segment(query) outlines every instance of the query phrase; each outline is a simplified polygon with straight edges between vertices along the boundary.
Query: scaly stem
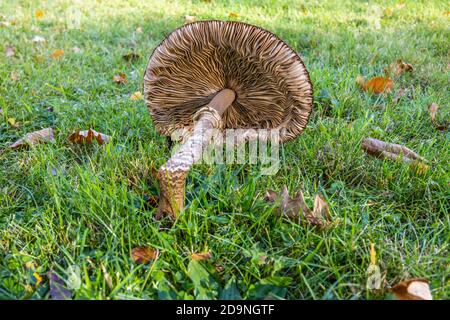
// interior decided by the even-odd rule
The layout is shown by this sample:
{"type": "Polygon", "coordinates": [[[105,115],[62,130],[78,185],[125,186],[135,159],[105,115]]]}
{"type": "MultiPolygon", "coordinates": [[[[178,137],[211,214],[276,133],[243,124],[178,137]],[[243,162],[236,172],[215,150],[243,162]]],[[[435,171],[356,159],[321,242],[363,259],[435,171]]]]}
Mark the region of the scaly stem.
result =
{"type": "Polygon", "coordinates": [[[213,133],[213,129],[219,129],[222,125],[221,116],[235,99],[235,95],[234,91],[227,89],[222,89],[211,101],[207,107],[200,109],[196,117],[196,122],[193,131],[193,133],[174,155],[159,169],[158,176],[160,183],[160,201],[156,218],[158,219],[167,214],[174,218],[184,207],[185,180],[191,166],[201,159],[204,148],[207,146],[213,133]]]}

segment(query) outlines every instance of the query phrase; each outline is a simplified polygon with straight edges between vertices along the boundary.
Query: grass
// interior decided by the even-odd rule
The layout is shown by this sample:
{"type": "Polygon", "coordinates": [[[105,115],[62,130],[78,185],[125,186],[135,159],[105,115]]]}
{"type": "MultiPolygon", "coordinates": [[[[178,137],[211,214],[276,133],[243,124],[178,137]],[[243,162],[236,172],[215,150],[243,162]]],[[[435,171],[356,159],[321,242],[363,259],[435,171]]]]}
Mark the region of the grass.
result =
{"type": "Polygon", "coordinates": [[[440,104],[439,119],[449,118],[449,48],[450,38],[448,9],[442,1],[296,1],[292,0],[212,1],[91,1],[75,2],[61,1],[1,1],[0,20],[16,22],[0,29],[2,51],[7,44],[16,48],[15,58],[0,54],[0,150],[0,299],[49,299],[48,270],[55,270],[64,279],[70,277],[69,266],[79,267],[80,283],[72,292],[75,299],[140,299],[241,297],[247,299],[274,296],[291,299],[389,299],[388,288],[404,279],[418,276],[429,279],[434,299],[450,299],[450,241],[449,132],[436,130],[430,122],[427,107],[433,102],[440,104]],[[166,140],[156,133],[144,102],[130,100],[129,95],[142,89],[143,73],[152,49],[172,30],[183,24],[185,15],[194,15],[199,19],[240,20],[261,26],[274,32],[301,54],[310,73],[315,88],[315,105],[308,127],[300,137],[283,145],[280,170],[275,176],[261,176],[256,165],[198,166],[190,172],[187,184],[187,210],[170,229],[165,222],[153,221],[156,209],[145,200],[158,193],[150,172],[164,163],[170,153],[166,140]],[[321,192],[329,203],[335,222],[331,229],[320,231],[275,216],[273,206],[263,202],[266,188],[279,190],[285,183],[292,194],[303,186],[307,203],[311,205],[315,194],[321,192]],[[359,148],[361,140],[368,136],[408,146],[430,161],[430,170],[421,174],[402,163],[368,157],[359,148]],[[357,75],[371,77],[383,74],[383,68],[398,59],[411,63],[416,69],[395,79],[395,89],[408,88],[408,95],[395,105],[392,94],[376,96],[361,92],[355,83],[357,75]],[[45,127],[56,129],[56,142],[16,151],[8,149],[9,144],[27,133],[45,127]],[[78,146],[68,143],[67,136],[75,130],[91,128],[114,137],[109,145],[78,146]],[[378,291],[365,290],[372,241],[375,245],[383,279],[383,289],[378,291]],[[137,265],[130,258],[131,249],[137,246],[149,246],[160,250],[159,259],[147,265],[137,265]],[[71,28],[66,14],[76,7],[81,11],[81,28],[71,28]],[[212,251],[213,259],[199,263],[190,262],[190,252],[212,251]],[[112,76],[124,71],[129,81],[125,86],[114,85],[112,76]],[[125,62],[121,56],[134,50],[141,56],[136,62],[125,62]],[[58,59],[49,58],[54,49],[63,49],[66,53],[58,59]],[[34,44],[30,41],[37,34],[48,40],[43,44],[34,44]],[[6,120],[12,117],[21,124],[18,129],[11,127],[6,120]],[[20,81],[14,82],[9,75],[14,71],[20,75],[20,81]],[[34,16],[39,8],[45,13],[41,20],[34,16]],[[72,47],[80,47],[81,53],[73,53],[72,47]],[[229,18],[229,12],[239,13],[238,17],[229,18]],[[110,276],[111,287],[105,279],[105,272],[110,276]],[[38,285],[36,273],[44,277],[38,285]]]}

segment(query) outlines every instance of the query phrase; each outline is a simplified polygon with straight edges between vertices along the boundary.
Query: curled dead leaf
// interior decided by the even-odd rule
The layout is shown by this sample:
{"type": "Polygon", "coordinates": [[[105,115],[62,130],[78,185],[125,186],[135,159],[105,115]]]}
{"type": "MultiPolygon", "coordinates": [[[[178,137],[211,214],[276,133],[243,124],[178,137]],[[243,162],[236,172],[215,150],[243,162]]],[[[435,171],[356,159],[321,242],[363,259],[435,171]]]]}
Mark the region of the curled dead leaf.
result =
{"type": "Polygon", "coordinates": [[[405,280],[394,286],[391,290],[396,298],[396,299],[401,300],[433,300],[430,289],[428,281],[425,279],[411,279],[409,280],[405,280]]]}
{"type": "Polygon", "coordinates": [[[90,130],[84,130],[82,131],[78,130],[70,135],[68,139],[71,143],[82,144],[92,144],[93,140],[95,139],[100,145],[104,143],[108,143],[110,141],[111,137],[102,133],[100,133],[92,129],[88,129],[90,130]]]}
{"type": "Polygon", "coordinates": [[[212,254],[209,252],[204,252],[200,253],[192,253],[191,255],[191,259],[195,261],[199,261],[208,260],[212,258],[212,254]]]}
{"type": "Polygon", "coordinates": [[[265,200],[271,202],[275,202],[279,204],[277,212],[281,216],[285,216],[291,219],[299,219],[303,218],[308,224],[321,228],[326,226],[331,223],[332,219],[328,205],[321,195],[316,195],[313,210],[309,209],[305,201],[301,190],[297,191],[296,195],[292,199],[289,195],[287,187],[284,185],[280,194],[272,190],[268,190],[265,195],[265,200]]]}
{"type": "Polygon", "coordinates": [[[150,262],[151,261],[156,260],[159,254],[159,250],[147,247],[134,247],[131,252],[131,256],[134,262],[138,264],[146,264],[150,262]]]}
{"type": "Polygon", "coordinates": [[[391,75],[399,77],[403,72],[410,72],[414,71],[414,69],[412,65],[403,61],[399,59],[399,60],[390,64],[389,67],[385,68],[385,73],[387,76],[391,76],[391,75]]]}
{"type": "Polygon", "coordinates": [[[120,84],[122,85],[127,83],[128,82],[126,78],[126,75],[123,73],[119,73],[118,75],[114,75],[113,78],[113,82],[117,83],[115,84],[120,84]]]}
{"type": "Polygon", "coordinates": [[[416,153],[404,146],[397,144],[388,143],[377,139],[371,138],[366,138],[361,142],[361,147],[364,151],[370,155],[380,158],[385,158],[390,159],[395,161],[400,158],[404,163],[414,164],[417,162],[427,162],[427,160],[423,158],[416,153]]]}
{"type": "Polygon", "coordinates": [[[43,142],[47,142],[54,141],[54,133],[52,128],[46,128],[41,130],[30,133],[28,133],[25,137],[18,140],[12,144],[11,143],[10,148],[15,149],[19,148],[20,147],[24,147],[30,145],[34,145],[43,142]]]}

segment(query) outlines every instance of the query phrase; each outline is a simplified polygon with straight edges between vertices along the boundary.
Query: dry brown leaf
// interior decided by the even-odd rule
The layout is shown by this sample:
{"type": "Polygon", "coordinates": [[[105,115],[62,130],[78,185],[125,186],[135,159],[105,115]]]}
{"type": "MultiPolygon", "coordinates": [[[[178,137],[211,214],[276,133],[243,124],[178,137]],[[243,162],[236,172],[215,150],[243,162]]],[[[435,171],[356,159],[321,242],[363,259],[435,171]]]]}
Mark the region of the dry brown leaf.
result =
{"type": "Polygon", "coordinates": [[[362,89],[367,92],[376,94],[387,93],[391,92],[393,88],[394,83],[390,78],[380,77],[374,77],[367,81],[362,85],[362,89]]]}
{"type": "Polygon", "coordinates": [[[423,158],[416,153],[404,146],[397,144],[388,143],[377,139],[371,138],[366,138],[361,142],[361,147],[364,151],[370,155],[380,158],[385,158],[390,159],[396,161],[399,157],[404,163],[413,164],[418,164],[418,162],[424,163],[428,161],[423,158]]]}
{"type": "Polygon", "coordinates": [[[450,122],[446,122],[443,124],[439,124],[437,120],[437,114],[439,107],[440,106],[435,103],[432,103],[429,107],[428,109],[431,120],[436,129],[441,130],[445,130],[449,128],[450,124],[450,122]]]}
{"type": "Polygon", "coordinates": [[[235,18],[239,17],[239,14],[235,12],[230,12],[229,15],[230,18],[235,18]]]}
{"type": "Polygon", "coordinates": [[[11,58],[15,56],[15,48],[11,46],[6,46],[4,51],[7,58],[11,58]]]}
{"type": "Polygon", "coordinates": [[[185,17],[185,24],[192,23],[196,21],[196,17],[195,16],[187,15],[185,17]]]}
{"type": "Polygon", "coordinates": [[[113,77],[113,81],[117,84],[121,84],[122,85],[127,83],[128,82],[126,78],[126,75],[123,73],[119,73],[118,75],[114,75],[113,77]]]}
{"type": "Polygon", "coordinates": [[[192,253],[191,255],[191,259],[195,261],[199,261],[208,260],[212,258],[212,254],[209,252],[204,252],[200,253],[192,253]]]}
{"type": "Polygon", "coordinates": [[[131,252],[131,256],[134,262],[138,264],[146,264],[153,260],[156,260],[159,254],[159,250],[147,247],[135,247],[137,248],[133,248],[131,252]]]}
{"type": "Polygon", "coordinates": [[[58,59],[62,56],[64,55],[64,50],[60,49],[55,49],[51,55],[51,58],[54,59],[58,59]]]}
{"type": "Polygon", "coordinates": [[[316,195],[313,210],[309,209],[304,199],[303,193],[300,189],[293,198],[290,197],[286,186],[283,186],[282,191],[280,194],[272,190],[268,190],[265,195],[265,200],[271,202],[279,202],[278,213],[281,216],[285,216],[291,219],[295,219],[304,218],[307,223],[320,228],[327,225],[332,221],[330,211],[327,203],[320,195],[316,195]]]}
{"type": "Polygon", "coordinates": [[[69,139],[70,142],[78,144],[86,144],[84,143],[91,144],[94,140],[95,139],[98,143],[99,144],[107,143],[110,141],[111,137],[102,133],[100,133],[90,128],[89,130],[84,130],[82,131],[78,130],[70,135],[68,139],[69,139]]]}
{"type": "Polygon", "coordinates": [[[38,19],[42,19],[45,15],[44,11],[40,9],[39,9],[35,11],[35,17],[38,19]]]}
{"type": "Polygon", "coordinates": [[[390,64],[389,67],[385,68],[385,73],[387,76],[391,76],[391,75],[399,77],[397,76],[401,75],[404,72],[410,72],[414,71],[414,69],[412,65],[403,61],[399,59],[399,60],[390,64]]]}
{"type": "Polygon", "coordinates": [[[428,281],[425,279],[409,279],[411,280],[406,280],[396,285],[391,289],[396,299],[401,300],[433,300],[430,289],[428,281]]]}
{"type": "Polygon", "coordinates": [[[130,96],[130,100],[137,101],[142,99],[142,93],[139,91],[138,91],[134,93],[130,96]]]}
{"type": "Polygon", "coordinates": [[[124,60],[129,62],[138,60],[140,57],[140,55],[134,52],[130,52],[130,53],[123,55],[122,57],[124,60]]]}
{"type": "Polygon", "coordinates": [[[15,82],[16,82],[20,80],[20,74],[18,72],[14,71],[13,70],[10,74],[10,79],[15,82]]]}
{"type": "Polygon", "coordinates": [[[30,133],[28,133],[25,137],[18,140],[9,146],[13,149],[30,145],[34,145],[43,142],[47,142],[54,141],[54,133],[52,128],[46,128],[41,130],[30,133]]]}

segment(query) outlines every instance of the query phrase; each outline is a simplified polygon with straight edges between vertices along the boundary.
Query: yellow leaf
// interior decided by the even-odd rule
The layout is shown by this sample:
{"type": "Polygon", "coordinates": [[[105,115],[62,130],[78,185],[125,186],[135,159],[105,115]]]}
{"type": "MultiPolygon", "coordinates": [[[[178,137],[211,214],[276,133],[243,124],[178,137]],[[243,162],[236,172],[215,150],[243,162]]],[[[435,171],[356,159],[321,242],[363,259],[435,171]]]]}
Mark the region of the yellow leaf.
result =
{"type": "Polygon", "coordinates": [[[136,101],[141,100],[142,98],[142,93],[140,91],[136,91],[138,92],[133,93],[130,97],[131,100],[136,101]]]}
{"type": "Polygon", "coordinates": [[[371,259],[371,265],[376,265],[377,263],[376,256],[376,252],[374,243],[369,244],[371,245],[370,255],[371,259]]]}
{"type": "Polygon", "coordinates": [[[64,55],[64,50],[60,49],[55,49],[51,55],[51,58],[56,59],[57,59],[64,55]]]}
{"type": "Polygon", "coordinates": [[[45,15],[43,10],[39,9],[35,11],[35,17],[38,19],[42,19],[44,16],[45,15]]]}
{"type": "Polygon", "coordinates": [[[41,276],[38,274],[40,273],[34,272],[33,275],[37,281],[36,284],[36,286],[40,286],[39,285],[42,281],[43,280],[41,276]]]}
{"type": "Polygon", "coordinates": [[[230,18],[235,18],[239,17],[239,14],[235,12],[230,12],[229,15],[230,18]]]}

